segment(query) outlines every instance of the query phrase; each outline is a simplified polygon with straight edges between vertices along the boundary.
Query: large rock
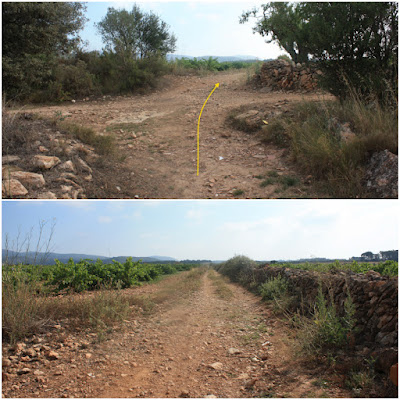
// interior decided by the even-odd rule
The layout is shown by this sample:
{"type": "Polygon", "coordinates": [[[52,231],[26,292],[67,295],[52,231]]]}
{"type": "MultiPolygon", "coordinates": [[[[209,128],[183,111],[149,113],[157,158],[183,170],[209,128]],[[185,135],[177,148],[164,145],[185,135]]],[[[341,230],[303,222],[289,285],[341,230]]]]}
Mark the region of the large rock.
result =
{"type": "Polygon", "coordinates": [[[59,165],[58,168],[65,171],[74,172],[76,171],[75,167],[72,161],[70,160],[67,161],[59,165]]]}
{"type": "Polygon", "coordinates": [[[44,175],[35,173],[23,171],[16,171],[10,173],[10,177],[18,180],[25,185],[31,186],[34,187],[42,187],[45,185],[45,181],[43,176],[44,175]]]}
{"type": "Polygon", "coordinates": [[[2,164],[10,164],[15,162],[20,161],[20,157],[19,156],[9,155],[5,155],[7,156],[2,156],[2,164]]]}
{"type": "Polygon", "coordinates": [[[93,172],[91,168],[85,161],[78,157],[76,159],[78,168],[82,170],[84,172],[86,172],[90,174],[93,172]]]}
{"type": "Polygon", "coordinates": [[[4,197],[9,197],[24,196],[28,194],[28,190],[23,186],[19,180],[15,179],[7,179],[2,181],[2,193],[4,197]]]}
{"type": "Polygon", "coordinates": [[[365,177],[366,185],[369,190],[379,198],[398,198],[398,156],[386,150],[373,154],[370,161],[367,166],[365,177]]]}
{"type": "Polygon", "coordinates": [[[42,169],[50,169],[52,168],[61,162],[61,161],[58,157],[54,156],[36,155],[33,158],[34,165],[42,169]]]}

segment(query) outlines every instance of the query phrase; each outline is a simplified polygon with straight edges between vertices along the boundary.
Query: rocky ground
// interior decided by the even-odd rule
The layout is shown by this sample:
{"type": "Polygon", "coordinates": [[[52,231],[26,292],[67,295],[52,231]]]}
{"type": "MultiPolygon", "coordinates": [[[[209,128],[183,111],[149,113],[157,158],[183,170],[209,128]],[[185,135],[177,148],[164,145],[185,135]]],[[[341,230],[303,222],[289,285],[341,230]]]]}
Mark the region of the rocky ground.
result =
{"type": "Polygon", "coordinates": [[[18,140],[11,135],[9,140],[3,142],[3,196],[15,198],[240,198],[319,197],[310,184],[310,179],[298,173],[282,149],[270,144],[262,143],[257,135],[247,134],[233,128],[226,121],[230,112],[243,106],[248,110],[261,108],[269,113],[282,112],[298,101],[322,99],[323,95],[314,93],[263,93],[246,84],[246,71],[228,71],[223,73],[200,76],[168,77],[164,88],[146,95],[91,98],[50,106],[43,105],[6,111],[12,116],[18,111],[22,116],[12,120],[11,132],[15,128],[23,131],[18,140]],[[56,120],[92,128],[96,134],[115,137],[116,145],[114,157],[96,154],[93,148],[84,144],[58,127],[43,120],[37,120],[35,116],[49,120],[56,120]],[[197,126],[200,110],[216,82],[221,84],[212,95],[203,111],[200,126],[200,174],[196,177],[197,163],[197,126]],[[271,172],[280,176],[292,178],[297,184],[289,186],[278,182],[265,186],[261,185],[262,180],[271,172]]]}
{"type": "MultiPolygon", "coordinates": [[[[87,329],[71,329],[67,320],[57,321],[47,333],[39,334],[13,346],[3,344],[3,397],[171,397],[224,397],[350,397],[354,394],[344,386],[346,375],[314,362],[305,363],[294,356],[290,328],[277,319],[269,308],[256,297],[238,286],[228,283],[213,271],[207,271],[202,275],[198,290],[194,292],[173,293],[150,311],[135,307],[130,318],[124,322],[124,326],[117,327],[100,338],[98,333],[87,329]]],[[[187,272],[164,279],[158,283],[126,290],[126,295],[138,295],[149,300],[162,294],[165,287],[175,280],[181,280],[187,272]]]]}

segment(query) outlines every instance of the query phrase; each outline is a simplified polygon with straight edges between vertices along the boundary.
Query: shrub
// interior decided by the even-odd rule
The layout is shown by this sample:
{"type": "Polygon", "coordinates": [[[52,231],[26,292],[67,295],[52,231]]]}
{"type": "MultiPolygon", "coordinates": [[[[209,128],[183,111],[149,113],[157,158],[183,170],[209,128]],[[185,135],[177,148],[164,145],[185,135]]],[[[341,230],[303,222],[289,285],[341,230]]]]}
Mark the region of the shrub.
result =
{"type": "Polygon", "coordinates": [[[279,274],[277,277],[268,280],[259,287],[260,294],[264,300],[273,300],[278,299],[287,294],[288,288],[288,281],[279,274]]]}
{"type": "Polygon", "coordinates": [[[30,335],[36,332],[46,325],[48,319],[43,311],[44,309],[44,298],[36,296],[36,285],[32,282],[26,279],[26,275],[19,272],[12,271],[3,272],[2,279],[2,328],[3,338],[13,343],[28,335],[30,335]]]}
{"type": "Polygon", "coordinates": [[[252,269],[256,267],[257,263],[247,257],[243,256],[236,256],[218,266],[217,271],[224,275],[228,276],[233,282],[239,282],[240,280],[250,276],[252,272],[252,269]]]}
{"type": "Polygon", "coordinates": [[[355,308],[349,293],[345,302],[345,314],[342,318],[338,316],[332,298],[327,302],[323,294],[321,284],[318,289],[318,294],[315,303],[313,314],[311,319],[297,315],[296,324],[299,330],[298,335],[299,341],[302,348],[306,353],[317,354],[327,349],[339,349],[344,347],[348,342],[354,329],[355,323],[355,308]]]}
{"type": "Polygon", "coordinates": [[[268,143],[273,143],[283,147],[287,147],[290,143],[290,135],[285,123],[284,120],[277,119],[273,119],[268,125],[263,126],[261,136],[261,141],[268,143]]]}

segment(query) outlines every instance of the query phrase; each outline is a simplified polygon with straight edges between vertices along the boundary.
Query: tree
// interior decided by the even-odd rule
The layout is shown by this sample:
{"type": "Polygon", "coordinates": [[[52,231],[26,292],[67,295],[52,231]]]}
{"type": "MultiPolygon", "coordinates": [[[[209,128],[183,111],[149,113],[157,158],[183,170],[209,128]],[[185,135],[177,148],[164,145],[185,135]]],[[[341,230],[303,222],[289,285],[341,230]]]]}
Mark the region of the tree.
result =
{"type": "Polygon", "coordinates": [[[346,97],[349,92],[349,87],[356,90],[364,98],[376,97],[380,100],[386,101],[388,92],[390,97],[397,92],[398,34],[398,4],[394,2],[354,2],[344,3],[330,2],[322,3],[316,2],[303,5],[303,13],[307,17],[309,29],[313,34],[309,45],[311,57],[318,62],[325,74],[323,84],[332,93],[342,98],[346,97]]]}
{"type": "Polygon", "coordinates": [[[117,10],[113,8],[108,8],[107,15],[96,26],[106,45],[108,51],[112,51],[127,58],[138,59],[147,58],[155,54],[159,54],[165,56],[167,52],[173,52],[175,49],[176,37],[168,32],[168,25],[153,13],[143,13],[137,5],[134,5],[131,11],[121,10],[117,10]]]}
{"type": "Polygon", "coordinates": [[[3,91],[12,95],[29,93],[33,88],[43,86],[51,76],[51,70],[54,59],[58,56],[67,54],[78,46],[80,39],[78,35],[79,30],[83,28],[86,19],[83,15],[86,8],[82,3],[72,2],[9,2],[2,4],[2,18],[3,52],[2,56],[3,72],[3,91]]]}
{"type": "Polygon", "coordinates": [[[252,16],[258,18],[256,25],[253,29],[254,33],[258,33],[267,38],[266,43],[277,42],[281,48],[285,49],[290,55],[292,59],[295,63],[303,63],[308,61],[308,55],[309,51],[308,46],[309,33],[307,21],[304,18],[302,12],[302,6],[285,2],[272,2],[261,6],[262,11],[262,15],[257,17],[258,11],[257,9],[243,13],[239,23],[245,23],[252,16]]]}
{"type": "MultiPolygon", "coordinates": [[[[324,73],[323,86],[342,99],[350,93],[349,87],[354,88],[364,97],[375,95],[380,99],[384,98],[387,91],[397,93],[398,28],[398,4],[393,2],[299,2],[297,3],[268,3],[262,6],[263,13],[253,30],[269,38],[269,42],[275,41],[289,53],[295,62],[306,62],[307,60],[317,62],[324,73]]],[[[242,14],[241,23],[247,21],[251,15],[257,16],[257,10],[242,14]]]]}

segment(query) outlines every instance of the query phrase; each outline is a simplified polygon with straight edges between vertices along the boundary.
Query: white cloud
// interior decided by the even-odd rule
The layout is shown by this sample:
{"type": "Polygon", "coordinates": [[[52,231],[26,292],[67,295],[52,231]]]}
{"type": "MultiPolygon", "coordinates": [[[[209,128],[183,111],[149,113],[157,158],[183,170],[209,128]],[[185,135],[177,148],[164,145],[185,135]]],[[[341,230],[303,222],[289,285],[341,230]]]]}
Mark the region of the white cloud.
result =
{"type": "Polygon", "coordinates": [[[98,218],[98,222],[101,223],[110,223],[112,222],[112,218],[108,216],[99,216],[98,218]]]}
{"type": "Polygon", "coordinates": [[[359,255],[364,251],[370,250],[376,252],[397,247],[398,239],[398,207],[396,202],[385,202],[385,206],[377,206],[377,202],[359,201],[320,201],[297,201],[280,209],[275,216],[257,220],[237,221],[225,222],[218,230],[218,235],[221,239],[219,244],[220,248],[228,247],[238,253],[252,254],[255,259],[291,259],[308,257],[312,254],[317,256],[337,258],[346,258],[359,255]]]}
{"type": "Polygon", "coordinates": [[[187,219],[193,222],[200,223],[204,221],[204,220],[210,213],[206,210],[202,208],[198,208],[194,209],[191,209],[186,212],[185,217],[187,219]]]}

